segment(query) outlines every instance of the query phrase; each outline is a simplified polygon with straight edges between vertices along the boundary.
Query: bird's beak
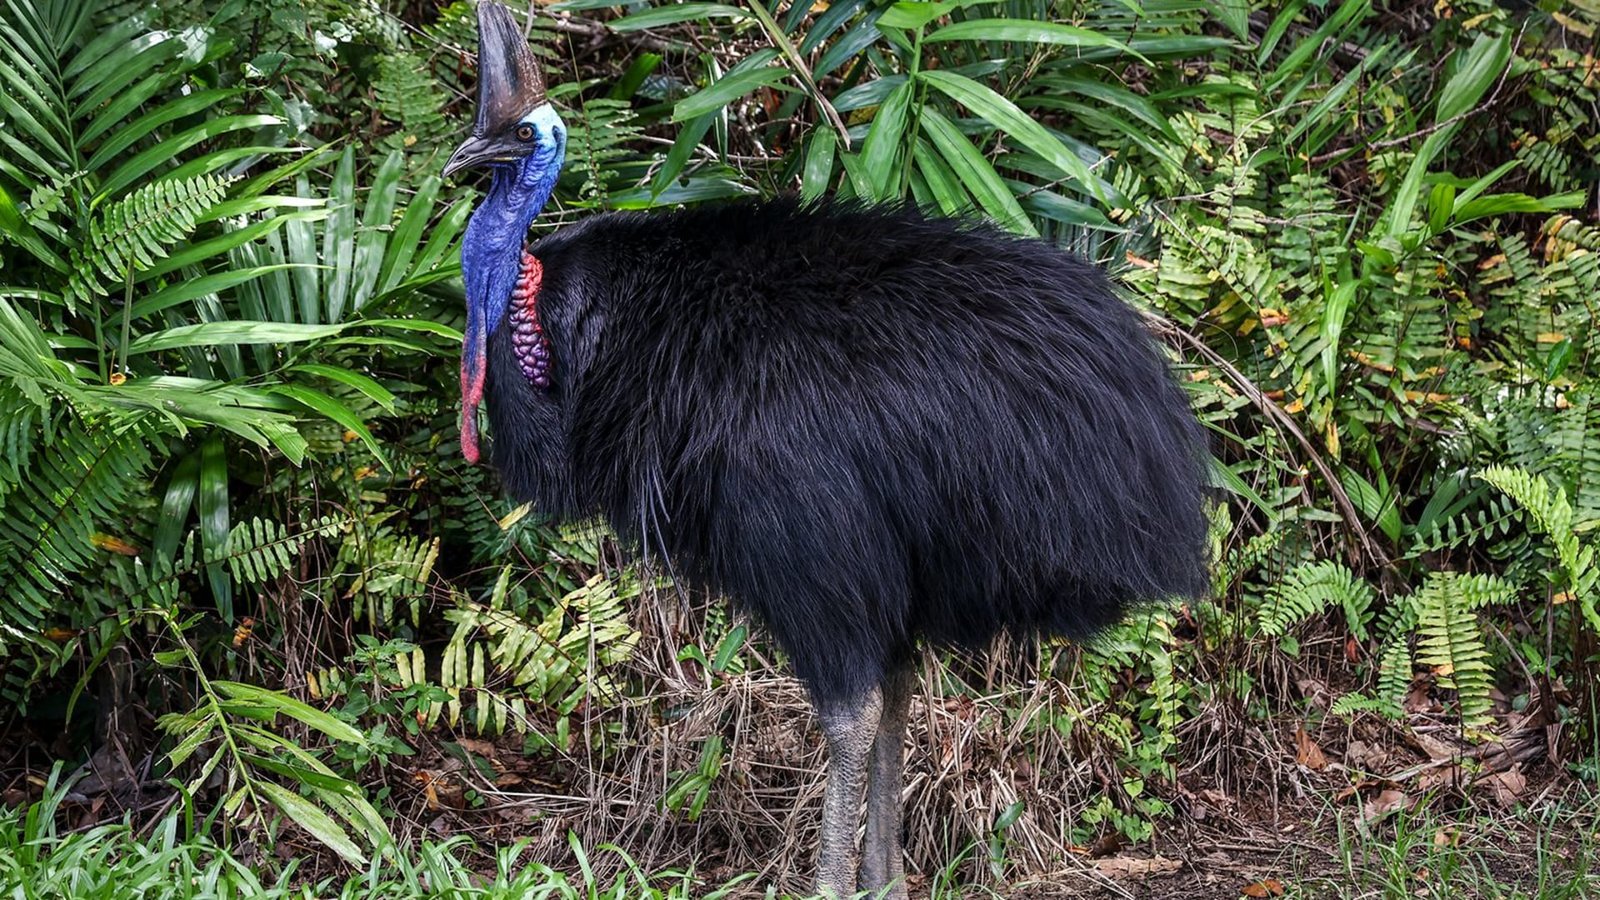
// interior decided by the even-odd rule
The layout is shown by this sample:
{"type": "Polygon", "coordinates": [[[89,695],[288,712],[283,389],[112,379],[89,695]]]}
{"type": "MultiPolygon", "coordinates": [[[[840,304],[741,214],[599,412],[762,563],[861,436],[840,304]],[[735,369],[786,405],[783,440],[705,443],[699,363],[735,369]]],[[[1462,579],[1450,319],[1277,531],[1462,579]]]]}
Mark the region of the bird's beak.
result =
{"type": "Polygon", "coordinates": [[[443,176],[448,177],[460,170],[490,164],[500,160],[501,155],[496,152],[495,142],[474,135],[469,137],[452,153],[443,170],[443,176]]]}
{"type": "Polygon", "coordinates": [[[470,137],[455,150],[443,171],[447,176],[464,168],[515,160],[514,148],[506,143],[505,138],[527,114],[546,101],[543,76],[524,35],[509,12],[496,0],[480,0],[477,6],[479,33],[478,73],[478,98],[475,123],[470,137]]]}

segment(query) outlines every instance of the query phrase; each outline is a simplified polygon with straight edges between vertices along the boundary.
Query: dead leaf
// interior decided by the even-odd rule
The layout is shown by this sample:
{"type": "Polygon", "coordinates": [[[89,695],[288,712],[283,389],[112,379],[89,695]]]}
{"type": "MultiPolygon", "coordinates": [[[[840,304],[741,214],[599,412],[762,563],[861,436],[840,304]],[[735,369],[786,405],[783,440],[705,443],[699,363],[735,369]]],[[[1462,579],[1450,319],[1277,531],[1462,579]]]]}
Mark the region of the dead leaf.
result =
{"type": "Polygon", "coordinates": [[[460,737],[455,741],[462,748],[487,759],[493,759],[498,756],[498,749],[495,744],[489,741],[467,737],[460,737]]]}
{"type": "Polygon", "coordinates": [[[1411,713],[1420,713],[1427,712],[1433,709],[1435,704],[1431,694],[1431,684],[1425,680],[1414,682],[1408,691],[1406,699],[1403,705],[1406,712],[1411,713]]]}
{"type": "Polygon", "coordinates": [[[1284,886],[1278,880],[1269,878],[1249,884],[1240,889],[1241,895],[1253,898],[1263,898],[1281,896],[1284,892],[1284,886]]]}
{"type": "Polygon", "coordinates": [[[1439,848],[1452,847],[1459,844],[1460,836],[1460,830],[1454,826],[1446,826],[1439,829],[1435,834],[1433,838],[1433,845],[1439,848]]]}
{"type": "Polygon", "coordinates": [[[1364,804],[1360,820],[1364,824],[1370,824],[1385,816],[1398,810],[1408,808],[1411,804],[1411,800],[1404,792],[1394,789],[1386,789],[1371,801],[1364,804]]]}
{"type": "Polygon", "coordinates": [[[1440,766],[1423,771],[1417,780],[1417,791],[1425,793],[1443,787],[1454,787],[1460,785],[1462,781],[1462,771],[1460,765],[1453,765],[1440,766]]]}
{"type": "Polygon", "coordinates": [[[1089,849],[1089,855],[1094,858],[1108,857],[1116,853],[1124,846],[1122,836],[1117,832],[1111,832],[1102,836],[1093,843],[1089,849]]]}
{"type": "Polygon", "coordinates": [[[1175,873],[1182,867],[1181,861],[1157,856],[1149,859],[1124,857],[1111,857],[1094,861],[1094,868],[1102,874],[1114,877],[1143,877],[1175,873]]]}
{"type": "Polygon", "coordinates": [[[118,537],[98,532],[91,535],[90,539],[91,545],[98,549],[104,550],[126,556],[135,557],[142,553],[141,548],[118,537]]]}
{"type": "Polygon", "coordinates": [[[1327,760],[1322,749],[1310,738],[1303,725],[1298,727],[1295,734],[1296,752],[1296,763],[1313,771],[1319,771],[1327,767],[1327,760]]]}
{"type": "Polygon", "coordinates": [[[1526,778],[1519,769],[1512,769],[1480,779],[1479,783],[1488,787],[1494,800],[1503,807],[1509,808],[1514,806],[1525,791],[1527,786],[1526,778]]]}
{"type": "Polygon", "coordinates": [[[1458,749],[1429,735],[1419,733],[1412,736],[1417,747],[1425,752],[1432,761],[1439,761],[1458,758],[1461,754],[1458,749]]]}
{"type": "Polygon", "coordinates": [[[1345,765],[1359,770],[1372,773],[1387,773],[1394,768],[1389,751],[1380,745],[1359,740],[1351,740],[1347,746],[1345,754],[1345,765]]]}

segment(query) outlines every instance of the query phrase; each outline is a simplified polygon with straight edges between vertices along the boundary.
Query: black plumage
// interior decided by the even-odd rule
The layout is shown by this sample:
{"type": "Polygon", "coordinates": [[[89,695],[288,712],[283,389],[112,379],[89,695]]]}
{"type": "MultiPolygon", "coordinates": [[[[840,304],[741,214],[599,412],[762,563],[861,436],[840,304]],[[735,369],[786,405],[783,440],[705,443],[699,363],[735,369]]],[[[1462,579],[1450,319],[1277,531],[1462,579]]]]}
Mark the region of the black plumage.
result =
{"type": "Polygon", "coordinates": [[[461,254],[468,307],[461,368],[463,456],[478,460],[477,403],[488,397],[494,461],[511,493],[557,519],[602,515],[624,541],[666,561],[681,580],[727,595],[763,619],[811,690],[831,752],[818,846],[818,891],[841,898],[859,887],[892,900],[905,898],[900,835],[903,745],[916,643],[982,648],[998,634],[1092,636],[1141,602],[1197,595],[1204,589],[1203,448],[1199,428],[1151,339],[1099,270],[1043,242],[1012,237],[988,225],[925,218],[915,210],[784,199],[681,211],[596,216],[525,247],[528,228],[554,192],[566,149],[566,127],[545,96],[535,60],[510,15],[495,2],[480,2],[480,103],[473,133],[453,153],[445,172],[488,167],[494,175],[468,226],[461,254]],[[855,849],[864,785],[867,789],[864,852],[855,849]]]}
{"type": "Polygon", "coordinates": [[[1091,636],[1140,602],[1198,595],[1205,589],[1200,429],[1151,339],[1099,269],[1044,243],[1010,236],[990,226],[923,217],[913,209],[775,200],[667,213],[598,215],[538,241],[529,248],[544,266],[538,306],[554,359],[549,390],[533,387],[520,371],[507,328],[490,336],[488,388],[493,462],[511,494],[563,519],[601,514],[624,540],[666,559],[679,578],[727,595],[766,623],[821,706],[856,698],[909,658],[919,637],[940,646],[983,647],[998,633],[1091,636]]]}

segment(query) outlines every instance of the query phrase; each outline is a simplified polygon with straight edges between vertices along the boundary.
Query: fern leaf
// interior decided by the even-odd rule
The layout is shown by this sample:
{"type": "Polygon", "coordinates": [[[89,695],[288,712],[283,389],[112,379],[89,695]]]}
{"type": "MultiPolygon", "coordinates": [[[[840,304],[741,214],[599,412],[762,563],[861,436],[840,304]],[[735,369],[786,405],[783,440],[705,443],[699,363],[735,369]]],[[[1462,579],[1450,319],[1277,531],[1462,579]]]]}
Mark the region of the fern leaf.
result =
{"type": "Polygon", "coordinates": [[[1491,576],[1438,572],[1431,575],[1414,597],[1418,615],[1418,655],[1421,662],[1433,667],[1441,685],[1457,690],[1460,716],[1464,725],[1482,725],[1489,721],[1490,695],[1493,673],[1489,663],[1489,653],[1476,614],[1477,610],[1489,604],[1510,602],[1516,596],[1513,588],[1501,579],[1491,576]]]}
{"type": "Polygon", "coordinates": [[[151,268],[168,254],[168,248],[188,238],[206,213],[224,198],[229,181],[217,176],[203,175],[185,179],[170,178],[146,184],[99,212],[89,225],[87,239],[73,254],[73,269],[66,288],[69,302],[85,302],[107,293],[106,283],[117,285],[135,273],[151,268]]]}
{"type": "Polygon", "coordinates": [[[1260,627],[1265,634],[1279,636],[1287,633],[1289,629],[1337,603],[1346,610],[1352,632],[1360,639],[1366,639],[1365,625],[1373,597],[1371,588],[1346,567],[1336,562],[1326,560],[1300,565],[1288,572],[1280,584],[1268,593],[1257,614],[1260,627]]]}

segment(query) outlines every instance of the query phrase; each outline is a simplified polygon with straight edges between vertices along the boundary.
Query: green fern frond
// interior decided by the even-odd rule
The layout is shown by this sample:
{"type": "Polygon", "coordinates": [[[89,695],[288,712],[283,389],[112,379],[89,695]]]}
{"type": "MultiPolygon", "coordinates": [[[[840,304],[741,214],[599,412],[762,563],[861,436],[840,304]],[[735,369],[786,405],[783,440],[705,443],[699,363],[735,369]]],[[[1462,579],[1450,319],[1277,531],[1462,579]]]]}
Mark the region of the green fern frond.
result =
{"type": "Polygon", "coordinates": [[[419,145],[426,147],[443,144],[452,127],[442,114],[449,98],[440,88],[423,58],[411,52],[400,51],[384,55],[378,62],[378,74],[372,85],[378,111],[385,119],[397,123],[399,130],[389,142],[394,150],[419,145]]]}
{"type": "Polygon", "coordinates": [[[1385,643],[1379,654],[1379,675],[1375,692],[1371,695],[1355,692],[1340,697],[1330,708],[1331,714],[1347,717],[1357,712],[1371,712],[1394,720],[1403,716],[1403,705],[1411,683],[1413,671],[1412,654],[1408,634],[1399,634],[1385,643]]]}
{"type": "Polygon", "coordinates": [[[627,145],[643,133],[631,104],[625,101],[599,98],[586,101],[578,115],[572,121],[569,131],[567,159],[569,169],[583,180],[580,194],[585,200],[605,201],[618,174],[614,163],[632,154],[627,145]]]}
{"type": "Polygon", "coordinates": [[[257,518],[252,518],[238,523],[231,530],[223,547],[205,552],[204,565],[227,564],[235,582],[260,585],[281,577],[288,572],[307,541],[315,536],[327,536],[338,529],[337,520],[324,517],[303,528],[293,529],[281,522],[257,518]]]}
{"type": "Polygon", "coordinates": [[[103,210],[90,222],[86,244],[73,251],[73,270],[66,287],[69,302],[84,302],[107,293],[106,284],[117,285],[135,273],[154,267],[157,261],[167,257],[169,247],[185,239],[197,226],[202,217],[225,197],[229,181],[217,176],[203,175],[185,179],[167,179],[146,184],[103,210]]]}
{"type": "MultiPolygon", "coordinates": [[[[0,509],[0,583],[5,584],[0,599],[0,624],[25,631],[38,631],[55,613],[61,593],[69,588],[76,576],[104,558],[104,552],[95,548],[95,534],[124,518],[131,499],[144,487],[143,478],[152,461],[145,429],[73,422],[55,432],[54,440],[40,449],[24,477],[5,493],[0,509]]],[[[0,633],[0,653],[7,651],[7,639],[0,633]]]]}
{"type": "Polygon", "coordinates": [[[1358,639],[1366,639],[1365,627],[1373,597],[1371,587],[1346,567],[1334,561],[1324,560],[1297,566],[1286,574],[1281,583],[1268,593],[1257,613],[1258,622],[1264,634],[1280,636],[1296,625],[1336,604],[1345,610],[1352,631],[1358,639]]]}
{"type": "Polygon", "coordinates": [[[1418,617],[1418,657],[1422,663],[1433,667],[1441,686],[1457,690],[1460,716],[1464,725],[1479,725],[1488,723],[1493,672],[1489,664],[1489,652],[1475,611],[1487,605],[1508,603],[1516,597],[1513,587],[1495,576],[1438,572],[1432,574],[1414,596],[1418,617]]]}
{"type": "Polygon", "coordinates": [[[1503,492],[1525,510],[1534,525],[1550,539],[1561,569],[1559,580],[1576,601],[1591,627],[1600,633],[1600,599],[1597,595],[1597,586],[1600,582],[1600,565],[1596,564],[1596,551],[1593,544],[1581,540],[1574,528],[1574,512],[1563,489],[1524,469],[1496,466],[1485,469],[1478,477],[1503,492]]]}
{"type": "MultiPolygon", "coordinates": [[[[641,590],[636,578],[596,575],[548,609],[539,620],[530,620],[509,610],[510,567],[501,572],[488,604],[466,601],[446,615],[457,627],[442,656],[440,684],[452,698],[432,708],[431,717],[445,715],[453,725],[467,712],[478,730],[491,734],[508,726],[524,728],[526,707],[531,704],[551,706],[560,714],[570,713],[586,695],[615,693],[616,687],[605,671],[589,671],[591,658],[603,669],[617,664],[629,657],[641,637],[629,624],[627,602],[641,590]]],[[[410,664],[412,672],[425,671],[414,659],[410,664]]]]}

